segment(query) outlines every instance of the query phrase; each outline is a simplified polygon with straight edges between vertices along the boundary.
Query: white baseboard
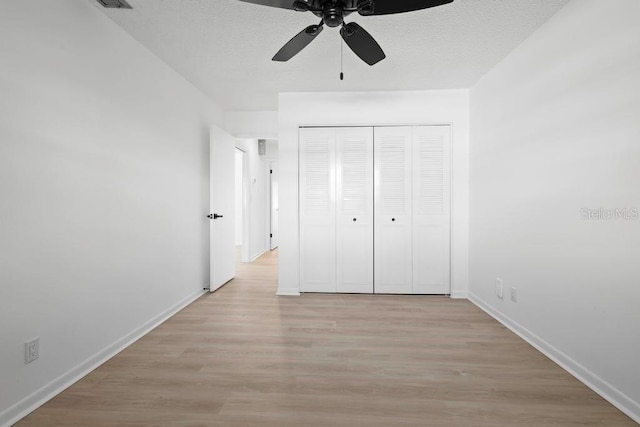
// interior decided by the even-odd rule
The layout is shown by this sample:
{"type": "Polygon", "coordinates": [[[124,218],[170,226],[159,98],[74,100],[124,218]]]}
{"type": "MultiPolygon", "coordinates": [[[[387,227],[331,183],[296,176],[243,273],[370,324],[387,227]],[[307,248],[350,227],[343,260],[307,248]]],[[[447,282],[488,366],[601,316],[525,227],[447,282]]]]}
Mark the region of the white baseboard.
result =
{"type": "Polygon", "coordinates": [[[453,299],[468,299],[468,291],[464,290],[460,290],[456,291],[457,290],[452,290],[450,296],[453,299]]]}
{"type": "Polygon", "coordinates": [[[300,296],[300,292],[298,288],[278,288],[276,295],[281,296],[300,296]]]}
{"type": "Polygon", "coordinates": [[[481,309],[501,323],[534,347],[557,364],[636,422],[640,424],[640,403],[636,402],[607,382],[558,349],[507,316],[496,310],[490,305],[473,293],[469,293],[469,300],[481,309]]]}
{"type": "Polygon", "coordinates": [[[264,250],[255,255],[252,257],[250,262],[254,262],[268,251],[264,250]]]}
{"type": "Polygon", "coordinates": [[[209,290],[203,290],[194,293],[180,301],[134,330],[97,353],[20,401],[0,413],[0,427],[8,427],[14,424],[78,381],[108,360],[148,333],[162,323],[190,304],[209,290]]]}

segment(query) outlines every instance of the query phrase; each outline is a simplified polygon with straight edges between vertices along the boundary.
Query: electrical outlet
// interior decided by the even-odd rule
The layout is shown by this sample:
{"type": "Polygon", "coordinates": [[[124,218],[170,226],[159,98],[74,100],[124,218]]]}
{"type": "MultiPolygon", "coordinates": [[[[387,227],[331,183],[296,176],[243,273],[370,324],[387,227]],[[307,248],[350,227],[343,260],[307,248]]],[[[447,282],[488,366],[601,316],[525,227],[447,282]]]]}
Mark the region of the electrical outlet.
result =
{"type": "Polygon", "coordinates": [[[39,337],[37,337],[32,340],[25,342],[25,364],[29,364],[39,358],[39,337]]]}
{"type": "Polygon", "coordinates": [[[496,278],[495,283],[495,292],[498,299],[502,300],[503,298],[503,280],[500,278],[496,278]]]}
{"type": "Polygon", "coordinates": [[[510,297],[512,302],[516,303],[517,301],[517,290],[515,287],[511,287],[510,290],[510,297]]]}

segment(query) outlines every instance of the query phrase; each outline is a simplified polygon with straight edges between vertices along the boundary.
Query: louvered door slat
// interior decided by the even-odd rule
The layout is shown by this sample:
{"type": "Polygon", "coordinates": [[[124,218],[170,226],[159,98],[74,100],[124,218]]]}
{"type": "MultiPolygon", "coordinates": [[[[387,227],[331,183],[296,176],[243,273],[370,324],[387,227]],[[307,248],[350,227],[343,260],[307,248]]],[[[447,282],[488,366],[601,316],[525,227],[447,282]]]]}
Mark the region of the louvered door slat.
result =
{"type": "Polygon", "coordinates": [[[372,159],[368,156],[370,143],[366,134],[358,138],[351,136],[340,143],[340,149],[342,173],[341,185],[342,214],[366,214],[368,206],[367,193],[371,191],[367,187],[371,184],[368,174],[372,168],[366,163],[372,159]]]}
{"type": "Polygon", "coordinates": [[[438,214],[442,214],[444,209],[444,187],[445,183],[444,176],[444,139],[443,135],[427,135],[418,133],[415,143],[418,143],[418,156],[419,182],[417,186],[418,191],[416,203],[417,211],[418,215],[438,214]]]}
{"type": "Polygon", "coordinates": [[[305,147],[304,162],[305,168],[304,172],[305,184],[303,190],[305,200],[304,207],[305,214],[310,215],[327,214],[330,208],[330,187],[332,180],[330,173],[331,168],[330,151],[331,138],[328,136],[310,136],[304,140],[305,147]]]}
{"type": "Polygon", "coordinates": [[[406,212],[407,195],[406,192],[407,183],[406,176],[407,165],[405,160],[410,147],[407,143],[407,136],[400,134],[388,133],[381,130],[380,137],[376,142],[379,147],[377,156],[379,159],[380,186],[379,193],[379,214],[397,214],[406,212]]]}

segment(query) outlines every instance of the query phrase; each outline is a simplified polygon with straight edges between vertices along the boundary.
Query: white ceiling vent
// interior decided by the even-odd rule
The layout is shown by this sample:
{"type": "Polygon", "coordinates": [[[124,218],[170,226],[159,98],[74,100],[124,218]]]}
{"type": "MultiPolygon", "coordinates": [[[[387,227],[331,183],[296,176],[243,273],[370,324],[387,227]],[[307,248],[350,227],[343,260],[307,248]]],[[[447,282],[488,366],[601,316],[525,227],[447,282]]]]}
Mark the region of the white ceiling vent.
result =
{"type": "Polygon", "coordinates": [[[97,0],[100,4],[106,8],[121,8],[132,9],[132,7],[124,0],[97,0]]]}

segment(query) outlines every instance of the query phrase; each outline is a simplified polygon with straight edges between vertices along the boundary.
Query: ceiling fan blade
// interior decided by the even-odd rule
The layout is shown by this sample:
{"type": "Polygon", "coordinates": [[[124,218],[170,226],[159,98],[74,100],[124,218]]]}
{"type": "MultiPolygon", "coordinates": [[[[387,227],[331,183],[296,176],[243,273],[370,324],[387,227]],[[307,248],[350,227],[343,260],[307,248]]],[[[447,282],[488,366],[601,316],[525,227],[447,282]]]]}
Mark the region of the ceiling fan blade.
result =
{"type": "MultiPolygon", "coordinates": [[[[254,4],[267,6],[288,9],[295,10],[294,5],[297,2],[294,0],[239,0],[241,1],[254,4]]],[[[310,3],[310,0],[302,0],[302,3],[310,3]]]]}
{"type": "Polygon", "coordinates": [[[311,25],[299,33],[283,46],[273,58],[272,61],[286,62],[295,56],[314,40],[317,35],[321,33],[323,29],[323,25],[311,25]]]}
{"type": "Polygon", "coordinates": [[[344,25],[340,31],[343,39],[356,55],[369,65],[373,65],[387,57],[380,46],[372,36],[359,25],[353,22],[344,25]]]}
{"type": "Polygon", "coordinates": [[[373,10],[363,10],[359,13],[363,15],[381,15],[401,13],[415,11],[439,6],[453,2],[455,0],[375,0],[373,10]]]}

